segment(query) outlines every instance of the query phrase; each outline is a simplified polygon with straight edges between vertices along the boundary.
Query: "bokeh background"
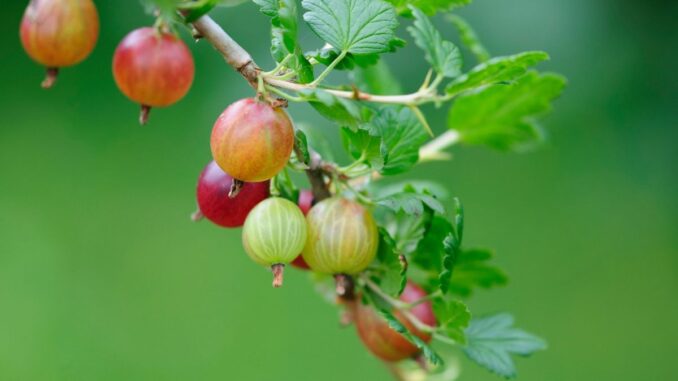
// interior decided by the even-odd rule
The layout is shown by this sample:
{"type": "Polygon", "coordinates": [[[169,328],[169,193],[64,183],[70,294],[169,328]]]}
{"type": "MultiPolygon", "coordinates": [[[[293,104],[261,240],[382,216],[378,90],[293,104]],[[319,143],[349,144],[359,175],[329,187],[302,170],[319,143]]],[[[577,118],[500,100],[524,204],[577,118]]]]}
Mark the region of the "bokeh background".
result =
{"type": "MultiPolygon", "coordinates": [[[[305,273],[289,270],[284,289],[270,289],[270,274],[250,261],[240,246],[240,230],[223,230],[206,223],[190,223],[196,178],[210,157],[208,141],[213,120],[228,104],[252,92],[206,43],[191,44],[198,69],[192,92],[174,108],[154,110],[148,127],[137,126],[137,108],[116,90],[109,65],[115,45],[130,29],[153,23],[136,1],[98,1],[102,26],[99,44],[89,59],[77,67],[64,70],[55,89],[44,91],[38,86],[44,72],[23,53],[18,37],[18,24],[27,1],[4,1],[0,26],[0,380],[390,380],[385,368],[363,349],[352,329],[340,329],[335,308],[321,300],[305,273]]],[[[550,348],[528,360],[518,360],[519,380],[667,380],[675,378],[674,358],[678,350],[678,207],[677,93],[675,3],[667,1],[576,0],[479,0],[462,10],[494,55],[541,48],[551,53],[552,61],[541,67],[567,75],[570,86],[545,122],[550,141],[536,152],[519,155],[498,153],[484,148],[454,147],[454,161],[420,166],[420,178],[441,180],[464,201],[467,213],[467,244],[492,247],[512,279],[509,288],[479,293],[469,302],[474,312],[513,311],[519,325],[548,338],[550,348]]],[[[213,12],[213,16],[264,65],[269,66],[268,21],[252,3],[213,12]]],[[[412,59],[386,58],[407,89],[414,89],[426,68],[412,44],[403,53],[412,59]]],[[[291,115],[327,135],[338,148],[338,131],[306,106],[292,106],[291,115]]],[[[497,380],[494,376],[463,359],[462,380],[497,380]]],[[[445,112],[428,110],[438,133],[444,129],[445,112]]],[[[304,30],[304,47],[315,48],[320,42],[304,30]]],[[[456,40],[454,29],[438,19],[445,36],[456,40]]]]}

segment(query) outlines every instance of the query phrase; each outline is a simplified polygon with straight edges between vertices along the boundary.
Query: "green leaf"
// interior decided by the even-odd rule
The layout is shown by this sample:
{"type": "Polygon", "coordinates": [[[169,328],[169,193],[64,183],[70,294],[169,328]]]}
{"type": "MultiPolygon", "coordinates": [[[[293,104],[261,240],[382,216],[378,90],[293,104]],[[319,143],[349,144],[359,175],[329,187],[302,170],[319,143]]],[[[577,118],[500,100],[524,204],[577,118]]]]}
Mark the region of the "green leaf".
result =
{"type": "Polygon", "coordinates": [[[401,211],[407,214],[417,216],[422,215],[425,211],[425,207],[427,207],[438,213],[443,214],[445,210],[442,204],[435,197],[425,190],[420,193],[413,187],[407,184],[402,191],[376,200],[377,204],[388,208],[397,213],[401,211]]]}
{"type": "Polygon", "coordinates": [[[455,234],[449,233],[447,237],[443,241],[444,254],[442,260],[442,270],[439,276],[439,288],[444,294],[448,292],[454,266],[457,259],[460,248],[460,243],[455,236],[455,234]]]}
{"type": "Polygon", "coordinates": [[[304,19],[318,36],[335,48],[349,53],[360,54],[380,53],[388,50],[390,42],[395,37],[394,31],[398,24],[395,11],[391,5],[381,0],[302,0],[302,6],[308,10],[304,15],[304,19]]]}
{"type": "Polygon", "coordinates": [[[400,261],[399,254],[396,249],[396,242],[385,229],[381,228],[379,230],[380,237],[379,248],[377,254],[376,268],[371,269],[378,275],[375,280],[380,286],[383,291],[392,296],[397,297],[401,294],[405,287],[407,282],[406,273],[407,270],[400,261]]]}
{"type": "MultiPolygon", "coordinates": [[[[184,19],[188,24],[195,21],[202,16],[206,14],[218,4],[220,0],[207,0],[199,3],[199,6],[186,8],[184,11],[184,19]]],[[[177,5],[179,9],[183,9],[181,7],[185,2],[183,3],[178,3],[177,5]]],[[[190,2],[187,4],[185,4],[190,6],[190,2]]]]}
{"type": "Polygon", "coordinates": [[[341,126],[346,126],[357,132],[359,123],[362,119],[362,114],[360,108],[355,102],[347,99],[337,97],[325,91],[318,89],[312,90],[301,90],[299,94],[310,103],[311,106],[323,116],[337,123],[341,126]]]}
{"type": "Polygon", "coordinates": [[[342,127],[341,132],[342,142],[347,152],[355,159],[369,164],[374,170],[380,170],[383,166],[383,153],[381,150],[381,140],[378,136],[374,136],[364,129],[359,129],[354,131],[347,127],[342,127]]]}
{"type": "Polygon", "coordinates": [[[471,314],[467,306],[462,301],[437,299],[432,304],[436,318],[438,322],[438,326],[444,331],[447,336],[461,344],[466,344],[465,330],[468,326],[471,319],[471,314]]]}
{"type": "Polygon", "coordinates": [[[254,0],[255,3],[260,6],[260,11],[271,18],[271,53],[276,62],[280,62],[285,59],[288,55],[293,55],[287,66],[295,71],[298,75],[298,81],[301,83],[308,83],[314,80],[313,67],[302,53],[301,47],[298,43],[298,9],[296,0],[254,0]]]}
{"type": "Polygon", "coordinates": [[[272,181],[275,187],[279,193],[279,196],[295,203],[296,204],[299,197],[299,190],[289,176],[285,169],[274,177],[272,181]]]}
{"type": "MultiPolygon", "coordinates": [[[[443,243],[445,239],[453,230],[453,228],[449,221],[442,216],[436,215],[433,218],[428,229],[416,248],[416,250],[411,257],[411,262],[416,264],[417,266],[426,271],[427,276],[436,280],[435,284],[435,288],[439,288],[438,280],[438,276],[442,271],[442,259],[444,255],[444,250],[443,243]]],[[[426,283],[430,283],[428,279],[426,283]]],[[[420,279],[420,283],[423,283],[420,279]]]]}
{"type": "Polygon", "coordinates": [[[496,57],[478,65],[465,74],[457,78],[447,86],[446,91],[449,94],[458,94],[464,91],[484,86],[503,83],[509,81],[513,81],[525,74],[528,68],[549,59],[548,53],[538,51],[532,51],[530,52],[525,52],[510,56],[496,57]]]}
{"type": "Polygon", "coordinates": [[[552,101],[560,95],[566,82],[563,77],[553,74],[539,75],[533,71],[518,79],[516,85],[496,86],[487,88],[479,92],[462,96],[457,99],[449,114],[448,123],[450,128],[458,131],[461,136],[461,141],[470,144],[480,144],[503,150],[519,150],[535,143],[541,136],[533,118],[550,111],[552,101]]]}
{"type": "MultiPolygon", "coordinates": [[[[375,65],[379,60],[380,56],[378,53],[366,54],[355,54],[349,53],[333,68],[336,70],[353,70],[358,67],[366,68],[375,65]]],[[[306,55],[315,59],[319,62],[326,66],[328,66],[336,60],[341,53],[338,49],[331,47],[313,51],[307,52],[306,55]]],[[[389,47],[387,52],[391,53],[396,51],[399,48],[405,46],[405,41],[396,37],[389,42],[389,47]]]]}
{"type": "Polygon", "coordinates": [[[289,54],[294,54],[297,50],[297,21],[298,17],[296,0],[254,0],[255,3],[260,6],[260,11],[271,18],[271,23],[272,27],[271,32],[272,38],[271,49],[272,55],[277,62],[281,61],[289,54]]]}
{"type": "Polygon", "coordinates": [[[399,94],[402,92],[402,88],[390,69],[384,61],[380,60],[375,65],[366,67],[357,67],[354,71],[350,73],[352,79],[360,90],[370,93],[382,95],[399,94]]]}
{"type": "Polygon", "coordinates": [[[395,317],[392,313],[384,309],[377,309],[381,315],[387,322],[390,328],[401,334],[406,339],[416,346],[421,349],[424,356],[432,365],[438,365],[443,363],[442,358],[425,342],[417,336],[413,334],[399,321],[395,317]]]}
{"type": "Polygon", "coordinates": [[[462,42],[474,55],[479,62],[485,62],[490,58],[490,54],[481,42],[473,29],[464,19],[457,15],[449,14],[446,18],[455,26],[459,33],[462,42]]]}
{"type": "Polygon", "coordinates": [[[464,353],[472,360],[483,367],[506,378],[514,378],[516,374],[515,365],[511,355],[529,356],[535,352],[547,348],[545,341],[534,335],[513,327],[514,319],[509,313],[502,313],[496,315],[473,319],[466,330],[467,346],[463,348],[464,353]]]}
{"type": "Polygon", "coordinates": [[[404,15],[410,15],[411,13],[409,6],[413,6],[418,8],[428,15],[433,15],[437,12],[443,12],[451,10],[455,8],[469,4],[473,0],[386,0],[395,6],[398,13],[404,15]]]}
{"type": "Polygon", "coordinates": [[[399,110],[392,108],[382,108],[372,122],[373,127],[382,138],[384,149],[387,153],[383,169],[380,171],[384,175],[393,175],[405,172],[411,168],[419,160],[419,149],[424,142],[428,139],[428,136],[417,118],[409,108],[402,108],[399,110]]]}
{"type": "Polygon", "coordinates": [[[506,274],[499,268],[489,263],[493,256],[492,251],[484,249],[464,249],[459,252],[454,267],[454,271],[449,286],[449,292],[466,297],[470,296],[475,288],[481,288],[488,289],[494,287],[506,285],[508,281],[506,274]]]}
{"type": "Polygon", "coordinates": [[[439,32],[433,25],[426,15],[420,10],[412,6],[410,7],[415,18],[414,24],[407,29],[413,37],[417,46],[424,50],[426,59],[431,65],[435,72],[446,77],[454,78],[461,74],[462,58],[458,48],[453,43],[443,40],[439,32]]]}
{"type": "Polygon", "coordinates": [[[307,138],[305,133],[300,129],[295,130],[295,147],[297,147],[301,157],[297,157],[299,161],[307,165],[310,163],[310,155],[307,138]]]}
{"type": "Polygon", "coordinates": [[[396,249],[400,254],[407,255],[413,252],[417,247],[419,243],[425,235],[434,217],[433,210],[425,205],[423,213],[419,215],[411,214],[407,214],[403,212],[397,213],[388,208],[376,208],[375,213],[379,226],[384,227],[396,242],[396,249]]]}

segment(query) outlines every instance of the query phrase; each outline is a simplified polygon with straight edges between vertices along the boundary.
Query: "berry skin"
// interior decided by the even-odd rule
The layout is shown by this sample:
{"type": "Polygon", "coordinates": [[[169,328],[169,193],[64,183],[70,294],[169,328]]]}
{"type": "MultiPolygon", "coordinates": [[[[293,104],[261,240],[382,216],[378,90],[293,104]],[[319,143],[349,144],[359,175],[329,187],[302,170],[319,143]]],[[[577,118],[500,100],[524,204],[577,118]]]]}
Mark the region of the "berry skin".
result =
{"type": "MultiPolygon", "coordinates": [[[[419,349],[394,330],[389,327],[388,323],[369,306],[365,306],[359,300],[353,302],[349,307],[352,313],[354,322],[360,339],[373,354],[384,361],[392,362],[414,357],[419,353],[419,349]]],[[[410,309],[411,313],[423,323],[432,326],[436,326],[436,321],[431,304],[427,301],[416,305],[410,309]]],[[[411,303],[426,296],[426,292],[411,281],[406,286],[400,297],[401,302],[411,303]]],[[[409,320],[396,310],[393,315],[411,332],[426,342],[430,342],[432,336],[416,329],[409,320]]]]}
{"type": "Polygon", "coordinates": [[[190,88],[194,78],[194,62],[190,51],[183,41],[173,34],[161,31],[155,28],[145,27],[130,32],[120,43],[115,51],[113,61],[113,72],[115,81],[120,90],[130,99],[140,104],[142,108],[140,119],[141,124],[145,124],[151,107],[162,107],[171,105],[183,98],[190,88]]]}
{"type": "Polygon", "coordinates": [[[290,201],[279,197],[272,197],[261,202],[251,210],[245,222],[242,235],[243,244],[246,252],[255,262],[265,266],[270,266],[274,274],[273,287],[280,287],[282,283],[282,276],[284,265],[291,262],[303,248],[307,235],[306,221],[299,207],[290,201]]]}
{"type": "Polygon", "coordinates": [[[47,67],[47,75],[42,84],[42,88],[49,88],[55,83],[59,68],[74,65],[85,59],[92,51],[96,44],[99,32],[99,20],[95,4],[90,0],[31,0],[24,13],[20,28],[20,34],[22,45],[30,57],[37,62],[47,67]]]}
{"type": "MultiPolygon", "coordinates": [[[[297,204],[301,210],[304,215],[307,215],[313,205],[314,198],[313,193],[309,190],[304,190],[300,191],[297,204]]],[[[290,263],[293,267],[304,270],[309,270],[310,268],[304,260],[301,254],[290,263]]]]}
{"type": "Polygon", "coordinates": [[[350,275],[359,273],[367,267],[375,257],[378,246],[378,233],[375,221],[370,212],[356,202],[341,197],[332,197],[316,204],[307,215],[308,229],[308,239],[303,251],[303,258],[313,271],[330,274],[345,274],[350,275]]]}
{"type": "Polygon", "coordinates": [[[211,150],[214,159],[223,170],[235,178],[247,182],[258,182],[270,179],[278,173],[286,164],[292,151],[294,142],[294,131],[291,120],[282,108],[273,108],[269,104],[248,98],[240,100],[232,104],[219,116],[213,128],[211,138],[211,150]]]}
{"type": "Polygon", "coordinates": [[[224,171],[212,160],[204,169],[199,177],[196,195],[199,208],[201,214],[215,224],[225,227],[238,227],[243,225],[248,214],[257,204],[269,197],[269,182],[253,183],[245,183],[239,193],[233,198],[228,196],[234,179],[224,171]]]}

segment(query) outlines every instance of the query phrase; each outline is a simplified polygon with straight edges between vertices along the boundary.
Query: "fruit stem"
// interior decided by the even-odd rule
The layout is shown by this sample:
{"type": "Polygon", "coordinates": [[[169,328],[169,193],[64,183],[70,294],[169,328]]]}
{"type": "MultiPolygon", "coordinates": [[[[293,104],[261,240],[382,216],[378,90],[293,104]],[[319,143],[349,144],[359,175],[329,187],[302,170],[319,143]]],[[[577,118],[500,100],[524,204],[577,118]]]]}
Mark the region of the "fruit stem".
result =
{"type": "Polygon", "coordinates": [[[337,274],[334,276],[336,284],[336,292],[339,297],[346,300],[351,300],[355,298],[354,291],[354,283],[353,279],[350,275],[344,274],[337,274]]]}
{"type": "Polygon", "coordinates": [[[142,126],[147,124],[149,117],[150,112],[151,110],[151,106],[145,105],[142,104],[140,110],[139,122],[142,126]]]}
{"type": "Polygon", "coordinates": [[[272,264],[271,268],[273,275],[273,280],[272,284],[274,288],[278,288],[282,286],[283,284],[283,276],[285,264],[279,263],[277,264],[272,264]]]}
{"type": "Polygon", "coordinates": [[[236,197],[240,192],[244,186],[244,182],[242,180],[234,179],[233,180],[228,195],[229,198],[232,199],[236,197]]]}
{"type": "Polygon", "coordinates": [[[204,215],[200,209],[198,208],[196,211],[191,214],[191,219],[194,223],[195,222],[201,221],[204,217],[204,215]]]}
{"type": "Polygon", "coordinates": [[[47,67],[46,70],[46,75],[44,79],[41,84],[41,88],[47,89],[51,88],[55,83],[57,79],[59,71],[59,67],[47,67]]]}

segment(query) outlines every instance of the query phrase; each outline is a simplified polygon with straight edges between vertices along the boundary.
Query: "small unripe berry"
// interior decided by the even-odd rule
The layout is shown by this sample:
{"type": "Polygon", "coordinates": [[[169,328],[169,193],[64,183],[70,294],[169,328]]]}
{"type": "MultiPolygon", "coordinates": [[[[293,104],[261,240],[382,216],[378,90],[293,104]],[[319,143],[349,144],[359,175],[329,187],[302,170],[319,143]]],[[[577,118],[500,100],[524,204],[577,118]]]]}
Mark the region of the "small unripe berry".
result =
{"type": "Polygon", "coordinates": [[[211,161],[204,169],[199,178],[196,193],[200,214],[219,226],[228,227],[238,227],[243,225],[248,214],[257,204],[269,196],[269,182],[253,183],[244,183],[236,196],[229,196],[233,185],[233,178],[222,170],[215,162],[211,161]]]}
{"type": "Polygon", "coordinates": [[[269,104],[253,99],[242,99],[232,104],[219,116],[213,128],[211,138],[211,150],[214,159],[223,170],[238,180],[249,182],[259,182],[272,178],[286,165],[292,151],[294,143],[294,130],[290,119],[282,108],[273,108],[269,104]]]}
{"type": "Polygon", "coordinates": [[[129,98],[142,106],[140,117],[140,123],[145,125],[151,107],[161,107],[168,106],[183,98],[190,88],[194,78],[194,62],[190,51],[182,40],[172,33],[162,31],[156,28],[144,27],[130,32],[119,44],[114,54],[113,65],[113,72],[115,81],[120,90],[129,98]]]}
{"type": "Polygon", "coordinates": [[[307,215],[308,229],[308,239],[303,251],[303,258],[312,270],[323,273],[332,274],[356,274],[364,270],[372,261],[376,254],[378,246],[378,233],[376,223],[370,212],[361,205],[354,201],[339,197],[332,197],[316,204],[307,215]]]}
{"type": "Polygon", "coordinates": [[[96,8],[92,0],[31,0],[25,12],[21,23],[20,34],[22,45],[32,59],[47,67],[47,75],[42,84],[43,88],[50,88],[56,80],[59,68],[74,65],[85,59],[91,52],[96,44],[99,31],[99,21],[96,8]]]}
{"type": "Polygon", "coordinates": [[[265,266],[270,266],[274,274],[273,287],[280,287],[282,283],[282,272],[285,264],[290,263],[304,247],[307,235],[306,221],[299,207],[290,201],[279,197],[272,197],[261,202],[251,210],[245,222],[242,235],[243,244],[246,252],[255,262],[265,266]]]}
{"type": "MultiPolygon", "coordinates": [[[[372,307],[364,305],[358,300],[352,302],[349,306],[358,333],[361,340],[374,355],[385,361],[398,361],[412,357],[419,353],[419,349],[400,334],[392,329],[384,318],[377,314],[372,307]]],[[[419,303],[408,311],[421,322],[432,327],[436,326],[436,320],[430,301],[419,303]]],[[[412,303],[419,300],[427,295],[425,291],[410,281],[406,286],[399,299],[406,303],[412,303]]],[[[395,317],[411,332],[427,343],[432,339],[430,335],[415,328],[413,324],[403,315],[399,311],[394,311],[395,317]]]]}

